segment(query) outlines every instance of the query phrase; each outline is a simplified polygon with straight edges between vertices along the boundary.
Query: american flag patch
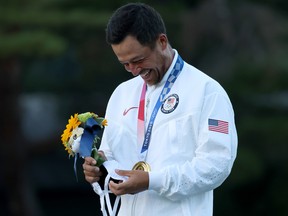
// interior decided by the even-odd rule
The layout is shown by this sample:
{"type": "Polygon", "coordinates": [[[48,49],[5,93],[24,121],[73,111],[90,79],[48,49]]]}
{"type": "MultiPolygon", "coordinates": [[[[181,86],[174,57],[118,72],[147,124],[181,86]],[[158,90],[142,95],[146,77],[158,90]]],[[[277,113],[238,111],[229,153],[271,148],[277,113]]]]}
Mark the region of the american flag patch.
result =
{"type": "Polygon", "coordinates": [[[219,132],[221,133],[228,134],[228,122],[214,119],[208,119],[208,127],[209,131],[219,132]]]}

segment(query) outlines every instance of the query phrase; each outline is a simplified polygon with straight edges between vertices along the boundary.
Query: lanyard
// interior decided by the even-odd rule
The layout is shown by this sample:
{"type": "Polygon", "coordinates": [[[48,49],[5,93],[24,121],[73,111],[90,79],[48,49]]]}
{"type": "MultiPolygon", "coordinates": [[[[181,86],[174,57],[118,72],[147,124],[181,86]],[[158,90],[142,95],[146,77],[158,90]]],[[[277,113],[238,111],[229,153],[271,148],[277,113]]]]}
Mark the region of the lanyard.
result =
{"type": "Polygon", "coordinates": [[[145,132],[144,112],[145,102],[145,98],[147,87],[145,82],[144,82],[140,98],[138,114],[137,133],[137,141],[140,147],[141,143],[143,145],[142,146],[140,154],[140,158],[141,160],[145,160],[149,146],[150,140],[155,119],[157,115],[158,111],[162,104],[166,96],[170,91],[173,85],[181,71],[183,67],[184,63],[179,54],[176,62],[160,94],[152,112],[147,128],[146,133],[145,132]]]}

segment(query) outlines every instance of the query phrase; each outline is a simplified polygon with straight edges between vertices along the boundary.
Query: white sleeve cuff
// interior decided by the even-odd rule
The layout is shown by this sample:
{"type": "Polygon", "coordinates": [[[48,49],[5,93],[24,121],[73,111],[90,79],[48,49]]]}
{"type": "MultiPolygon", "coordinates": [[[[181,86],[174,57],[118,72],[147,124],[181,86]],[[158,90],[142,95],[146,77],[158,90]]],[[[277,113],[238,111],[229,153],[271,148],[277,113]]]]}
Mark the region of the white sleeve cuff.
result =
{"type": "Polygon", "coordinates": [[[148,189],[150,190],[154,190],[160,192],[160,191],[162,187],[162,181],[163,173],[159,172],[155,172],[151,171],[149,173],[149,185],[148,189]]]}

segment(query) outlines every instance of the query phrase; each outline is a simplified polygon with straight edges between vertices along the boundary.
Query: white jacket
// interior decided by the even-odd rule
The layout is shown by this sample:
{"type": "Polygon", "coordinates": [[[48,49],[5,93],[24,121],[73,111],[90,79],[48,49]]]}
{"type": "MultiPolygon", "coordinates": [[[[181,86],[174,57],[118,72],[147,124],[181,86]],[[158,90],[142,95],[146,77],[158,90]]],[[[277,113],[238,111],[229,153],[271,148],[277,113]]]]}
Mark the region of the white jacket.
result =
{"type": "MultiPolygon", "coordinates": [[[[228,96],[222,87],[214,80],[189,64],[185,63],[182,71],[167,97],[173,96],[174,100],[170,108],[161,107],[155,120],[146,161],[152,166],[149,175],[149,190],[133,195],[125,195],[121,197],[121,208],[118,215],[125,216],[211,216],[213,211],[213,190],[225,180],[229,174],[236,156],[237,142],[237,135],[234,120],[234,112],[228,96]],[[228,134],[209,130],[208,119],[222,120],[228,123],[228,134]]],[[[102,139],[100,149],[104,151],[108,160],[117,160],[120,169],[131,170],[134,164],[139,161],[139,155],[141,147],[137,145],[137,118],[139,101],[143,82],[142,78],[138,76],[119,85],[112,94],[107,107],[106,117],[108,121],[108,125],[105,129],[102,139]]],[[[149,87],[146,94],[150,101],[149,106],[145,111],[149,117],[165,82],[178,56],[176,49],[173,62],[160,84],[155,87],[149,87]]]]}

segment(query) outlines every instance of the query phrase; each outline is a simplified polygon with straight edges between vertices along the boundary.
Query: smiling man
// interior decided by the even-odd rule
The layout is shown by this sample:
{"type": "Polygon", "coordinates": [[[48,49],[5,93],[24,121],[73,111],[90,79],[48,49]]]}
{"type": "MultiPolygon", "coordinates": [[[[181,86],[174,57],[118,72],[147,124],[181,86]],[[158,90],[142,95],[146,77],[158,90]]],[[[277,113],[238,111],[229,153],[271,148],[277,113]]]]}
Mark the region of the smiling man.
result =
{"type": "MultiPolygon", "coordinates": [[[[180,215],[187,216],[211,216],[213,212],[213,190],[222,184],[230,173],[236,156],[237,144],[237,135],[234,120],[234,112],[228,96],[220,84],[194,67],[183,61],[177,50],[172,48],[167,37],[165,25],[159,13],[149,6],[141,3],[130,3],[117,9],[108,22],[106,33],[106,40],[111,46],[116,56],[125,69],[135,77],[119,85],[112,94],[107,107],[106,114],[109,124],[105,129],[100,148],[101,155],[106,159],[104,166],[108,169],[108,173],[113,172],[124,178],[120,181],[106,181],[106,185],[116,195],[121,197],[121,205],[118,215],[125,216],[157,216],[161,215],[170,216],[180,215]],[[118,165],[116,170],[109,170],[105,165],[111,162],[118,165]]],[[[86,180],[91,184],[104,180],[106,176],[96,164],[94,158],[86,157],[83,167],[86,180]]]]}

